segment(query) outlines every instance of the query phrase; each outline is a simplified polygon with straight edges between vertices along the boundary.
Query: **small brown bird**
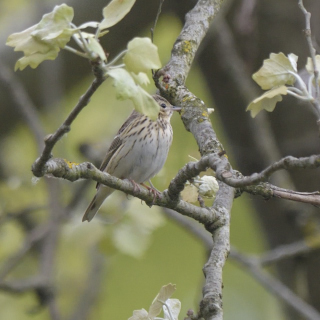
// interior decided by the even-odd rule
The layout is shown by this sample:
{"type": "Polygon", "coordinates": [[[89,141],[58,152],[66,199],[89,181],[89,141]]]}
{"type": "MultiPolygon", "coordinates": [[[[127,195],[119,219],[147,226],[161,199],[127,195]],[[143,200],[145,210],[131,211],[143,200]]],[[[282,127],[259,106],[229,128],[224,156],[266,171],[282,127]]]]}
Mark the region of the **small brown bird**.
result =
{"type": "MultiPolygon", "coordinates": [[[[164,164],[167,158],[168,152],[172,142],[173,134],[170,119],[174,111],[180,111],[181,108],[172,106],[167,100],[158,95],[152,95],[160,106],[160,111],[156,120],[152,120],[146,116],[134,110],[121,127],[110,146],[108,151],[99,169],[121,179],[129,179],[138,183],[142,183],[148,181],[160,171],[164,164]]],[[[104,201],[114,190],[114,189],[98,183],[96,194],[87,209],[83,217],[82,221],[91,221],[104,201]]]]}

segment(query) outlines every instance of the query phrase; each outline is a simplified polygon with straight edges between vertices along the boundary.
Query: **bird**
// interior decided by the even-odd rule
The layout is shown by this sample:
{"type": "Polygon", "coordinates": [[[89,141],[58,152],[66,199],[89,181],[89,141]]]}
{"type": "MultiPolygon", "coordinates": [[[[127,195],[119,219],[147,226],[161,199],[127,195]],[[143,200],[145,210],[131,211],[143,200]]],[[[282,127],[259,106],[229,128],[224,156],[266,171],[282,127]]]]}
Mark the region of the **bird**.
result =
{"type": "MultiPolygon", "coordinates": [[[[164,165],[168,155],[169,149],[172,143],[173,133],[170,121],[173,111],[181,111],[180,107],[173,106],[164,98],[156,94],[151,97],[159,104],[160,108],[157,119],[153,120],[147,116],[134,110],[120,128],[117,133],[112,142],[99,169],[121,179],[128,179],[135,185],[148,181],[151,187],[150,190],[155,191],[150,179],[156,175],[161,170],[164,165]]],[[[91,221],[105,200],[115,190],[98,182],[96,187],[97,191],[94,197],[85,212],[82,221],[91,221]]]]}

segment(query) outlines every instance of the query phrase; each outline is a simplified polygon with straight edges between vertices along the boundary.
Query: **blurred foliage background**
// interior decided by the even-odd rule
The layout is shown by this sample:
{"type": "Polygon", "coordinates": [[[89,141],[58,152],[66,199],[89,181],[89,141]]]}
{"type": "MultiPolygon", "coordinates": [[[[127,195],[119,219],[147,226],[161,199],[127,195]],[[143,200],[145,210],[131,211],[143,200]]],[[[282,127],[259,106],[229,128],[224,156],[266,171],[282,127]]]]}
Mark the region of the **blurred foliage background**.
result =
{"type": "MultiPolygon", "coordinates": [[[[89,224],[81,222],[82,214],[94,193],[95,183],[82,181],[73,183],[47,178],[39,180],[33,179],[30,167],[39,154],[34,137],[6,87],[1,82],[0,87],[0,198],[0,274],[15,253],[23,248],[27,234],[34,228],[52,219],[52,213],[67,210],[65,220],[60,224],[54,250],[53,267],[50,280],[54,285],[58,309],[65,319],[128,319],[135,309],[148,308],[161,286],[171,282],[178,286],[174,297],[182,301],[182,318],[190,308],[197,311],[203,280],[202,270],[207,254],[201,242],[173,221],[167,219],[160,208],[147,206],[136,199],[127,199],[123,194],[116,192],[106,202],[95,220],[89,224]]],[[[232,68],[233,61],[222,62],[218,48],[207,61],[203,59],[215,45],[219,45],[219,35],[227,39],[217,21],[213,29],[213,35],[206,40],[188,78],[187,86],[210,107],[217,109],[211,116],[214,127],[234,166],[250,174],[265,164],[256,153],[255,144],[249,139],[244,138],[242,133],[253,136],[251,129],[253,120],[245,112],[246,103],[234,86],[239,85],[227,77],[216,65],[224,63],[225,69],[232,68]],[[204,66],[209,60],[211,76],[204,72],[204,66]]],[[[94,78],[86,61],[67,52],[62,52],[56,61],[46,61],[35,70],[28,69],[15,75],[15,80],[22,83],[34,103],[45,135],[55,131],[94,78]]],[[[114,135],[133,108],[130,102],[116,101],[111,83],[106,81],[77,119],[68,135],[60,141],[54,151],[54,156],[76,162],[93,161],[98,164],[114,135]]],[[[277,6],[278,14],[270,11],[271,1],[244,1],[226,1],[227,8],[224,16],[235,37],[234,50],[242,57],[248,78],[269,51],[283,48],[264,44],[275,37],[289,37],[280,26],[274,34],[262,39],[264,24],[271,15],[275,22],[282,21],[284,25],[297,23],[297,30],[303,30],[303,19],[299,16],[296,4],[286,0],[277,6]],[[237,29],[235,17],[240,6],[251,19],[256,30],[237,29]],[[258,17],[266,18],[258,23],[258,17]]],[[[225,319],[283,319],[278,300],[229,260],[224,270],[224,307],[225,319]]],[[[232,213],[231,244],[241,251],[251,254],[258,254],[279,244],[292,241],[293,237],[288,236],[285,241],[279,237],[270,235],[274,222],[267,223],[261,218],[260,206],[269,206],[262,200],[244,195],[235,201],[232,213]]],[[[52,10],[53,6],[62,3],[55,0],[0,0],[1,49],[0,57],[3,64],[13,71],[14,62],[20,55],[5,47],[5,40],[10,33],[20,31],[39,21],[43,14],[52,10]]],[[[120,51],[133,36],[149,36],[159,1],[138,0],[132,12],[103,39],[103,44],[111,59],[120,51]]],[[[174,140],[165,167],[152,181],[159,190],[164,190],[179,169],[193,157],[200,158],[197,146],[191,134],[186,132],[177,114],[173,116],[174,140]]],[[[163,65],[170,59],[170,50],[181,29],[184,15],[197,1],[166,1],[155,32],[155,39],[163,65]]],[[[37,307],[42,296],[32,290],[19,294],[0,290],[0,319],[52,319],[47,308],[37,307]]],[[[41,258],[44,253],[41,242],[37,242],[4,280],[22,281],[36,276],[41,268],[41,258]]],[[[75,8],[75,24],[101,19],[101,11],[107,2],[98,0],[82,2],[64,1],[75,8]]],[[[290,121],[278,113],[270,119],[290,121]]],[[[147,91],[154,93],[155,89],[151,81],[147,91]]],[[[291,144],[278,140],[289,151],[291,144]]],[[[295,35],[302,44],[303,37],[297,31],[295,35]]],[[[296,214],[290,206],[291,217],[296,214]]],[[[276,214],[283,214],[270,208],[276,214]]]]}

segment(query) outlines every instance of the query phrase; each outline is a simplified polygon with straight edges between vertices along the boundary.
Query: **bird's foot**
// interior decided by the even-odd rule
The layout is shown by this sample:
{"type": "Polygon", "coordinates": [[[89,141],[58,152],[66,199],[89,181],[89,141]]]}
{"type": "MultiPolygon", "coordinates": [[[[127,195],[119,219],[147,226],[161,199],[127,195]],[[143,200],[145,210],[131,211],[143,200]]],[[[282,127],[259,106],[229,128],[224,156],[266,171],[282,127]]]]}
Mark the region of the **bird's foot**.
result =
{"type": "Polygon", "coordinates": [[[157,198],[161,198],[160,197],[161,192],[154,187],[150,187],[143,183],[140,184],[145,187],[149,192],[149,193],[153,195],[153,200],[151,204],[151,206],[154,205],[157,198]]]}
{"type": "Polygon", "coordinates": [[[141,189],[138,183],[137,184],[134,180],[130,179],[126,179],[129,181],[130,181],[133,186],[134,190],[133,188],[133,193],[136,193],[141,191],[141,189]]]}

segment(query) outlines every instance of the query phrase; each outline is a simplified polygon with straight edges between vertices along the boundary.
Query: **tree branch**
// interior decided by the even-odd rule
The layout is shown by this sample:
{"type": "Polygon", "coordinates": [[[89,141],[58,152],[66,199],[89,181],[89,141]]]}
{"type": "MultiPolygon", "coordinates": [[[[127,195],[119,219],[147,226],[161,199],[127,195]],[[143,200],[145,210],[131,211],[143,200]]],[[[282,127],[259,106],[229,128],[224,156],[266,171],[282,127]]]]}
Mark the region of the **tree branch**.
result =
{"type": "Polygon", "coordinates": [[[156,205],[163,207],[171,208],[182,214],[190,217],[206,225],[214,223],[219,215],[219,213],[212,209],[206,208],[201,208],[181,200],[176,201],[172,201],[167,194],[166,190],[154,199],[154,195],[148,190],[144,188],[139,188],[139,190],[128,180],[122,180],[108,174],[99,170],[92,164],[88,162],[78,164],[67,162],[63,159],[55,158],[49,160],[45,165],[44,170],[47,174],[51,174],[56,177],[63,178],[70,181],[75,181],[81,179],[91,179],[108,186],[136,197],[146,202],[149,206],[156,205]]]}
{"type": "MultiPolygon", "coordinates": [[[[186,16],[186,20],[182,30],[173,47],[170,61],[165,67],[154,75],[155,82],[161,93],[174,105],[182,107],[181,117],[187,131],[191,132],[197,142],[202,157],[208,156],[217,167],[218,172],[228,172],[232,169],[226,157],[219,157],[224,150],[212,127],[205,104],[185,87],[185,82],[196,53],[202,40],[209,30],[210,23],[217,14],[223,1],[213,0],[199,0],[195,6],[186,16]]],[[[222,319],[223,315],[222,304],[222,269],[227,258],[229,250],[229,224],[230,212],[234,196],[234,189],[219,181],[219,189],[213,206],[214,210],[219,212],[219,219],[210,225],[205,224],[207,230],[213,235],[213,246],[210,257],[204,268],[206,280],[203,290],[203,298],[200,304],[199,317],[206,319],[222,319]]],[[[201,159],[204,163],[197,168],[197,164],[189,164],[181,170],[169,187],[168,195],[173,200],[179,197],[179,193],[183,190],[185,181],[191,176],[200,171],[206,166],[206,160],[201,159]]]]}
{"type": "Polygon", "coordinates": [[[203,298],[200,304],[200,310],[198,315],[198,319],[209,319],[211,320],[216,319],[223,320],[222,295],[223,284],[222,275],[222,271],[225,263],[230,251],[230,214],[233,202],[234,194],[234,189],[222,183],[219,183],[219,190],[216,196],[216,199],[214,203],[214,209],[220,212],[220,216],[216,224],[211,225],[207,230],[212,234],[213,240],[213,245],[210,256],[203,269],[206,280],[203,289],[203,298]]]}
{"type": "Polygon", "coordinates": [[[81,111],[89,102],[91,97],[98,88],[104,81],[103,71],[99,68],[95,68],[95,76],[96,76],[94,80],[84,95],[82,96],[77,104],[64,122],[57,130],[54,134],[49,134],[45,139],[45,147],[40,157],[36,160],[32,166],[32,171],[35,176],[40,177],[44,176],[46,173],[44,169],[46,163],[52,156],[51,152],[56,143],[61,139],[63,135],[70,131],[70,127],[72,123],[81,111]]]}
{"type": "Polygon", "coordinates": [[[319,72],[318,67],[316,63],[316,54],[315,56],[316,51],[313,45],[312,41],[311,30],[311,26],[310,22],[311,18],[311,13],[306,10],[303,3],[303,0],[299,0],[298,5],[301,10],[305,16],[306,28],[305,30],[304,30],[308,45],[313,67],[314,74],[315,88],[315,99],[312,103],[316,110],[318,115],[318,125],[320,125],[320,97],[319,78],[319,72]]]}
{"type": "Polygon", "coordinates": [[[288,156],[274,163],[259,173],[255,173],[249,176],[244,177],[240,177],[234,178],[231,173],[222,172],[221,176],[217,174],[217,178],[220,179],[229,185],[236,188],[240,188],[244,187],[261,182],[261,181],[265,180],[275,172],[282,169],[290,170],[293,169],[305,169],[316,168],[320,167],[320,155],[313,155],[309,157],[297,158],[290,156],[288,156]]]}

